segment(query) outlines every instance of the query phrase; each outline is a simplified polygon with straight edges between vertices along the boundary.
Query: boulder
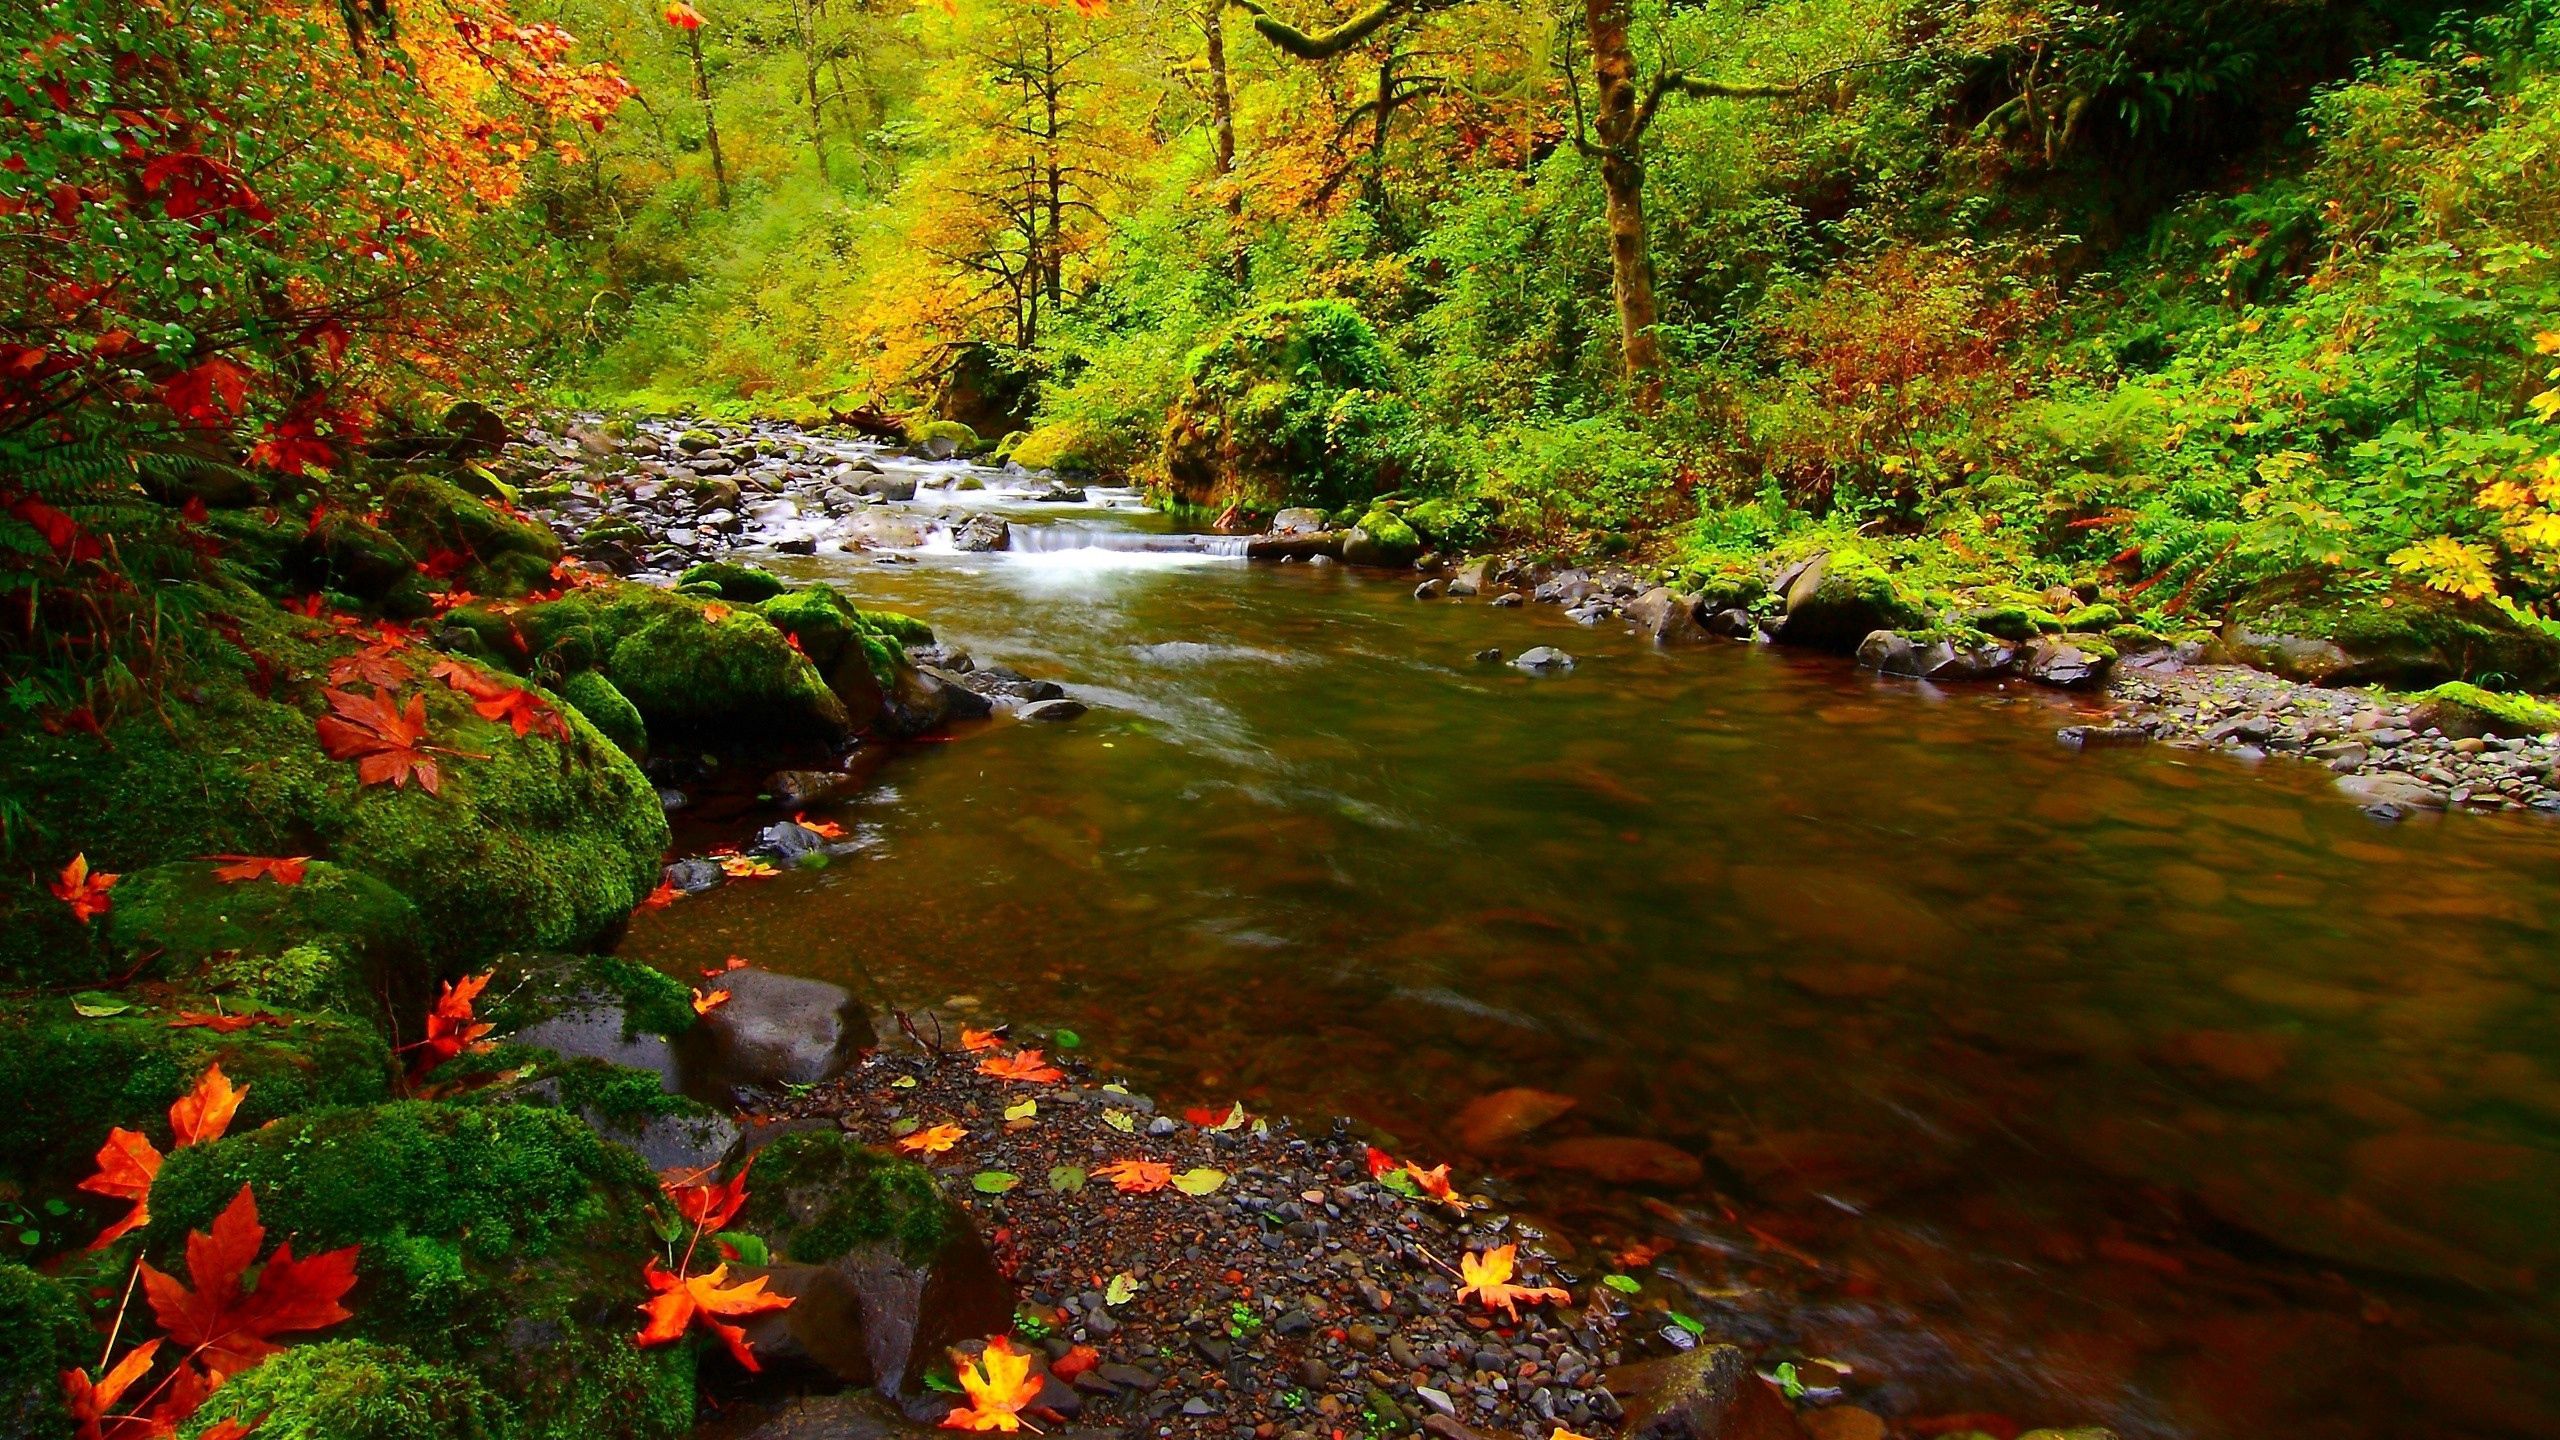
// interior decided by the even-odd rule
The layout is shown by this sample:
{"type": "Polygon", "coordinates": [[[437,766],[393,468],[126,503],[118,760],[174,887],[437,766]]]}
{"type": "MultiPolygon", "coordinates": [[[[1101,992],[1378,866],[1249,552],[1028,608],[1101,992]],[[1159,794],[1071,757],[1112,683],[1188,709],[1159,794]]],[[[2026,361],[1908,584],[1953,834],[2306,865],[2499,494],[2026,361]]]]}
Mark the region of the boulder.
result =
{"type": "Polygon", "coordinates": [[[1448,582],[1447,595],[1460,598],[1472,597],[1482,592],[1489,582],[1492,560],[1480,557],[1462,564],[1448,582]]]}
{"type": "Polygon", "coordinates": [[[725,972],[707,981],[706,994],[727,994],[688,1032],[680,1049],[689,1092],[712,1102],[741,1103],[749,1092],[820,1083],[845,1072],[872,1031],[867,1013],[849,991],[831,983],[749,967],[725,972]]]}
{"type": "Polygon", "coordinates": [[[1609,1370],[1605,1381],[1611,1393],[1630,1398],[1620,1434],[1630,1440],[1809,1440],[1806,1431],[1777,1391],[1757,1376],[1747,1354],[1729,1344],[1704,1344],[1685,1354],[1609,1370]]]}
{"type": "Polygon", "coordinates": [[[1682,1188],[1696,1184],[1703,1176],[1703,1164],[1696,1156],[1667,1143],[1640,1137],[1616,1136],[1585,1136],[1554,1142],[1538,1151],[1539,1161],[1552,1168],[1584,1173],[1611,1185],[1641,1185],[1682,1188]]]}
{"type": "Polygon", "coordinates": [[[461,400],[448,407],[440,422],[441,429],[453,439],[447,454],[456,459],[481,458],[496,454],[514,437],[513,429],[502,415],[480,402],[461,400]]]}
{"type": "Polygon", "coordinates": [[[1329,523],[1323,511],[1309,507],[1289,507],[1278,510],[1267,533],[1274,537],[1302,537],[1320,534],[1329,529],[1329,523]]]}
{"type": "Polygon", "coordinates": [[[2242,605],[2223,630],[2222,657],[2260,666],[2292,679],[2330,686],[2384,685],[2396,689],[2419,689],[2493,672],[2528,690],[2560,684],[2560,639],[2520,624],[2487,603],[2465,601],[2413,584],[2395,584],[2387,596],[2348,601],[2290,598],[2258,599],[2242,605]]]}
{"type": "Polygon", "coordinates": [[[1989,679],[2005,672],[2015,658],[2016,651],[1998,640],[1960,647],[1947,640],[1915,640],[1897,631],[1879,630],[1871,633],[1859,646],[1855,660],[1862,666],[1890,676],[1947,681],[1989,679]]]}
{"type": "Polygon", "coordinates": [[[2037,640],[2027,650],[2021,664],[2021,674],[2037,683],[2064,689],[2088,689],[2104,685],[2117,657],[2114,650],[2103,641],[2091,636],[2068,635],[2037,640]]]}
{"type": "Polygon", "coordinates": [[[502,996],[487,1017],[504,1038],[497,1063],[511,1071],[522,1063],[522,1051],[540,1052],[530,1071],[504,1098],[572,1110],[601,1134],[636,1151],[653,1171],[705,1169],[725,1158],[742,1134],[736,1120],[679,1095],[682,1073],[670,1038],[688,1032],[694,1021],[686,987],[654,970],[604,956],[534,956],[510,958],[494,983],[502,996]]]}
{"type": "Polygon", "coordinates": [[[1706,616],[1701,625],[1711,635],[1738,641],[1750,641],[1758,632],[1757,623],[1748,611],[1740,608],[1725,608],[1706,616]]]}
{"type": "Polygon", "coordinates": [[[1344,538],[1341,557],[1346,563],[1375,568],[1403,569],[1411,566],[1422,550],[1419,537],[1401,518],[1384,509],[1372,509],[1344,538]]]}
{"type": "Polygon", "coordinates": [[[1086,713],[1088,706],[1071,698],[1056,698],[1037,701],[1022,706],[1017,712],[1017,718],[1025,721],[1048,722],[1054,723],[1075,719],[1086,713]]]}
{"type": "Polygon", "coordinates": [[[2387,806],[2406,811],[2445,809],[2450,801],[2447,792],[2408,775],[2390,771],[2376,771],[2367,773],[2340,775],[2334,783],[2341,793],[2369,808],[2387,806]]]}
{"type": "Polygon", "coordinates": [[[758,832],[751,848],[753,852],[786,864],[795,863],[807,855],[825,852],[827,841],[815,831],[795,821],[780,821],[766,826],[758,832]]]}
{"type": "Polygon", "coordinates": [[[2545,735],[2560,729],[2560,707],[2534,697],[2496,693],[2465,682],[2451,682],[2437,686],[2421,695],[2408,723],[2416,730],[2434,728],[2451,738],[2469,738],[2494,735],[2511,739],[2545,735]]]}
{"type": "Polygon", "coordinates": [[[797,811],[847,798],[859,788],[859,777],[843,772],[794,769],[773,772],[762,781],[760,789],[776,807],[797,811]]]}
{"type": "Polygon", "coordinates": [[[1538,646],[1520,653],[1509,662],[1515,667],[1534,674],[1560,673],[1572,668],[1576,662],[1573,656],[1554,647],[1538,646]]]}
{"type": "MultiPolygon", "coordinates": [[[[856,493],[876,496],[883,500],[895,502],[913,501],[918,485],[917,479],[912,475],[891,475],[883,473],[875,473],[863,477],[851,487],[856,493]]],[[[946,453],[933,458],[948,458],[946,453]]]]}
{"type": "Polygon", "coordinates": [[[1627,604],[1625,614],[1638,628],[1662,645],[1703,641],[1709,636],[1699,621],[1697,597],[1673,591],[1667,587],[1657,586],[1642,593],[1627,604]]]}
{"type": "Polygon", "coordinates": [[[1486,1094],[1469,1103],[1454,1118],[1451,1125],[1463,1146],[1478,1154],[1493,1152],[1529,1134],[1575,1108],[1579,1102],[1573,1097],[1526,1087],[1512,1087],[1486,1094]]]}
{"type": "Polygon", "coordinates": [[[1784,590],[1785,613],[1775,635],[1782,643],[1846,653],[1854,651],[1874,630],[1914,628],[1926,619],[1882,567],[1861,551],[1843,549],[1823,552],[1803,563],[1784,590]]]}
{"type": "Polygon", "coordinates": [[[967,517],[951,529],[954,548],[964,552],[985,552],[1006,550],[1010,542],[1010,523],[1000,516],[981,514],[967,517]]]}

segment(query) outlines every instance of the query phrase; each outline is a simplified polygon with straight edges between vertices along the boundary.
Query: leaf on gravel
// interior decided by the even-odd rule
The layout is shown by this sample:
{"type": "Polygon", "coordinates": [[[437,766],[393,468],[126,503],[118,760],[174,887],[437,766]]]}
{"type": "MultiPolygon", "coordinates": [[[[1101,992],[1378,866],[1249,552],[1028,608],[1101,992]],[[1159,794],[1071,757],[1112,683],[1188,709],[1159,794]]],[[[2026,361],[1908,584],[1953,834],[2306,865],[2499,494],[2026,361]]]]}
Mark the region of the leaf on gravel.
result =
{"type": "Polygon", "coordinates": [[[1081,1045],[1081,1037],[1076,1031],[1065,1029],[1053,1031],[1052,1040],[1060,1049],[1075,1049],[1081,1045]]]}
{"type": "Polygon", "coordinates": [[[917,1088],[920,1082],[915,1076],[899,1076],[890,1082],[892,1088],[903,1089],[910,1089],[917,1088]]]}
{"type": "Polygon", "coordinates": [[[1169,1165],[1140,1158],[1115,1161],[1094,1171],[1096,1178],[1109,1180],[1123,1193],[1150,1193],[1161,1190],[1173,1179],[1169,1165]]]}
{"type": "Polygon", "coordinates": [[[981,1171],[972,1178],[972,1187],[981,1193],[993,1195],[1003,1194],[1017,1187],[1021,1181],[1016,1174],[998,1171],[981,1171]]]}
{"type": "Polygon", "coordinates": [[[1134,1116],[1131,1112],[1114,1109],[1104,1109],[1101,1117],[1105,1125],[1121,1133],[1134,1134],[1136,1128],[1134,1116]]]}
{"type": "Polygon", "coordinates": [[[1114,1274],[1107,1283],[1104,1294],[1106,1306],[1117,1306],[1127,1304],[1142,1287],[1128,1271],[1114,1274]]]}
{"type": "Polygon", "coordinates": [[[1038,1107],[1035,1099],[1026,1098],[1018,1103],[1006,1106],[1002,1116],[1008,1121],[1028,1120],[1037,1114],[1038,1107]]]}
{"type": "Polygon", "coordinates": [[[134,1008],[132,1004],[104,992],[88,991],[72,996],[72,1007],[77,1014],[85,1018],[106,1018],[125,1013],[134,1008]]]}
{"type": "Polygon", "coordinates": [[[891,1136],[903,1136],[911,1134],[921,1128],[921,1121],[912,1117],[895,1120],[888,1128],[891,1136]]]}
{"type": "Polygon", "coordinates": [[[1052,1168],[1048,1175],[1048,1183],[1053,1192],[1064,1194],[1079,1194],[1087,1182],[1087,1172],[1081,1167],[1065,1165],[1052,1168]]]}
{"type": "Polygon", "coordinates": [[[1209,1195],[1222,1187],[1228,1179],[1226,1173],[1211,1167],[1196,1167],[1176,1175],[1172,1181],[1173,1187],[1185,1194],[1197,1197],[1209,1195]]]}
{"type": "Polygon", "coordinates": [[[1627,1295],[1635,1295],[1641,1293],[1642,1283],[1629,1275],[1613,1274],[1602,1276],[1602,1283],[1614,1290],[1627,1295]]]}

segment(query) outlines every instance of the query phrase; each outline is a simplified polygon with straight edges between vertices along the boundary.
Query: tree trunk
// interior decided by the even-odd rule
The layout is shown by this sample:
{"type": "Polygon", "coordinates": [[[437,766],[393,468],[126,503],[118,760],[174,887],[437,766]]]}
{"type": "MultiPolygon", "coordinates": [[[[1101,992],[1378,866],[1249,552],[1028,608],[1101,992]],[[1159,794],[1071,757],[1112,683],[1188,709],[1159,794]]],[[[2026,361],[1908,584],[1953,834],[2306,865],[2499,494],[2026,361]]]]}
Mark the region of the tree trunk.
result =
{"type": "Polygon", "coordinates": [[[729,188],[725,170],[725,161],[716,125],[716,118],[697,30],[686,30],[686,37],[696,94],[705,121],[707,142],[715,179],[715,191],[719,207],[725,210],[730,206],[729,188]]]}
{"type": "Polygon", "coordinates": [[[822,181],[832,184],[827,158],[822,104],[819,86],[816,47],[816,0],[794,0],[794,15],[798,28],[803,64],[804,85],[809,113],[810,136],[816,165],[822,181]]]}
{"type": "Polygon", "coordinates": [[[1240,229],[1244,206],[1241,186],[1236,177],[1236,148],[1232,97],[1225,47],[1223,12],[1228,0],[1209,0],[1203,22],[1213,144],[1213,167],[1220,184],[1225,187],[1224,205],[1230,220],[1230,270],[1235,283],[1240,287],[1248,283],[1250,258],[1240,229]]]}
{"type": "Polygon", "coordinates": [[[1657,310],[1644,204],[1643,115],[1628,38],[1629,0],[1586,0],[1586,22],[1596,88],[1596,108],[1592,120],[1604,190],[1614,294],[1621,330],[1622,373],[1629,402],[1642,414],[1659,408],[1661,356],[1656,330],[1657,310]]]}
{"type": "Polygon", "coordinates": [[[1044,114],[1043,150],[1047,236],[1044,248],[1042,280],[1050,309],[1055,312],[1061,304],[1063,257],[1063,184],[1060,139],[1062,132],[1059,101],[1062,86],[1056,54],[1055,24],[1043,18],[1043,92],[1044,114]]]}

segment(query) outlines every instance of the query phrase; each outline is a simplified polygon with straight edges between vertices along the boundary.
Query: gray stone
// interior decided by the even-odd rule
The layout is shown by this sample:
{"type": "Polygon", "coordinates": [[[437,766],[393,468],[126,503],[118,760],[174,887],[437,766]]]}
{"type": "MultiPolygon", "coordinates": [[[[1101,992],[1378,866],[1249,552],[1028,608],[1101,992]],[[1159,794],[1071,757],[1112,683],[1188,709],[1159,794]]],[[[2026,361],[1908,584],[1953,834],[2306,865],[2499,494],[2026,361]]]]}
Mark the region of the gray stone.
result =
{"type": "Polygon", "coordinates": [[[1413,598],[1426,601],[1440,598],[1448,592],[1448,581],[1436,578],[1420,582],[1412,592],[1413,598]]]}
{"type": "Polygon", "coordinates": [[[1480,558],[1469,561],[1461,566],[1448,582],[1447,593],[1453,597],[1471,597],[1481,593],[1488,583],[1492,563],[1489,559],[1480,558]]]}
{"type": "Polygon", "coordinates": [[[827,841],[814,831],[794,821],[781,821],[767,826],[756,835],[752,849],[756,853],[768,856],[785,863],[797,862],[804,855],[824,850],[827,841]]]}
{"type": "Polygon", "coordinates": [[[873,495],[887,501],[905,502],[913,500],[917,487],[917,479],[911,475],[894,476],[883,473],[875,473],[859,479],[850,487],[858,493],[873,495]]]}
{"type": "Polygon", "coordinates": [[[2444,810],[2449,799],[2445,791],[2408,776],[2389,771],[2378,771],[2364,774],[2341,775],[2334,783],[2340,792],[2362,804],[2395,806],[2411,810],[2444,810]]]}
{"type": "Polygon", "coordinates": [[[1281,509],[1275,516],[1268,533],[1276,537],[1304,537],[1322,533],[1328,529],[1327,518],[1321,510],[1303,507],[1281,509]]]}
{"type": "Polygon", "coordinates": [[[2038,683],[2065,689],[2088,689],[2104,684],[2113,663],[2112,654],[2104,649],[2086,648],[2064,637],[2038,640],[2028,649],[2021,669],[2026,677],[2038,683]]]}
{"type": "Polygon", "coordinates": [[[1757,633],[1756,623],[1748,611],[1738,608],[1729,608],[1715,612],[1704,619],[1703,627],[1711,635],[1734,640],[1750,640],[1757,633]]]}
{"type": "Polygon", "coordinates": [[[1010,524],[1000,516],[980,514],[970,516],[953,527],[951,532],[954,548],[964,552],[984,552],[1006,550],[1010,545],[1010,524]]]}
{"type": "Polygon", "coordinates": [[[709,993],[726,992],[730,998],[708,1011],[687,1035],[679,1055],[685,1064],[689,1091],[735,1104],[743,1103],[748,1092],[820,1083],[844,1073],[873,1029],[866,1013],[849,991],[829,983],[750,967],[724,972],[706,983],[709,993]]]}
{"type": "Polygon", "coordinates": [[[1632,1397],[1621,1434],[1629,1440],[1810,1440],[1806,1431],[1776,1390],[1757,1376],[1747,1355],[1736,1346],[1710,1342],[1684,1354],[1612,1370],[1606,1380],[1611,1393],[1632,1397]]]}
{"type": "Polygon", "coordinates": [[[1708,639],[1708,633],[1698,620],[1699,602],[1696,596],[1680,593],[1663,586],[1655,586],[1627,603],[1625,613],[1638,629],[1661,644],[1693,643],[1708,639]]]}
{"type": "Polygon", "coordinates": [[[1557,673],[1572,668],[1575,663],[1574,656],[1553,647],[1539,646],[1518,654],[1511,662],[1516,668],[1533,673],[1557,673]]]}
{"type": "Polygon", "coordinates": [[[783,770],[767,775],[759,788],[777,806],[795,811],[841,799],[852,793],[859,785],[855,776],[839,772],[808,770],[783,770]]]}
{"type": "Polygon", "coordinates": [[[1017,718],[1025,721],[1048,722],[1060,722],[1074,719],[1086,713],[1088,707],[1082,702],[1069,698],[1056,698],[1042,700],[1024,705],[1017,712],[1017,718]]]}
{"type": "Polygon", "coordinates": [[[694,857],[670,863],[663,872],[663,879],[680,893],[693,894],[715,888],[724,882],[725,876],[717,861],[699,857],[694,857]]]}

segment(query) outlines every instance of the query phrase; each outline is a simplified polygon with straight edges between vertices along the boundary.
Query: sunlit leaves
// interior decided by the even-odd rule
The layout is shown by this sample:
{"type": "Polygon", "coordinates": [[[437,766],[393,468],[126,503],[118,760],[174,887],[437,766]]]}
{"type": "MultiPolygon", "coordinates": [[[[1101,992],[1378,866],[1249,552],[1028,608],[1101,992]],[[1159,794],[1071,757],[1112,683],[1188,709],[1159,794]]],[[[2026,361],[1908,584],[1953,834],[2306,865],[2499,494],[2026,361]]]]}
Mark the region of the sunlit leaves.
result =
{"type": "Polygon", "coordinates": [[[1542,1301],[1570,1302],[1569,1292],[1557,1286],[1526,1286],[1514,1283],[1516,1244],[1508,1244],[1483,1252],[1471,1252],[1461,1257],[1460,1270],[1463,1282],[1457,1294],[1460,1299],[1475,1298],[1489,1310],[1500,1309],[1509,1319],[1518,1320],[1517,1305],[1542,1301]]]}
{"type": "Polygon", "coordinates": [[[954,1373],[968,1400],[941,1421],[942,1427],[976,1431],[1015,1431],[1023,1428],[1019,1412],[1038,1398],[1043,1382],[1032,1373],[1030,1355],[1017,1349],[1003,1336],[990,1340],[983,1353],[973,1358],[954,1351],[954,1373]]]}
{"type": "Polygon", "coordinates": [[[85,925],[98,916],[108,913],[112,906],[111,891],[120,878],[118,874],[93,871],[83,852],[65,864],[47,888],[54,897],[69,906],[74,919],[85,925]]]}

